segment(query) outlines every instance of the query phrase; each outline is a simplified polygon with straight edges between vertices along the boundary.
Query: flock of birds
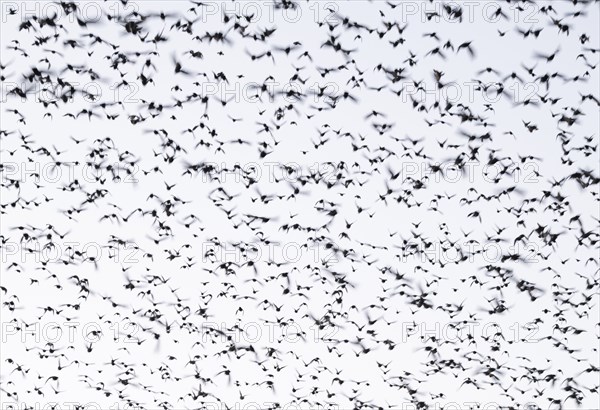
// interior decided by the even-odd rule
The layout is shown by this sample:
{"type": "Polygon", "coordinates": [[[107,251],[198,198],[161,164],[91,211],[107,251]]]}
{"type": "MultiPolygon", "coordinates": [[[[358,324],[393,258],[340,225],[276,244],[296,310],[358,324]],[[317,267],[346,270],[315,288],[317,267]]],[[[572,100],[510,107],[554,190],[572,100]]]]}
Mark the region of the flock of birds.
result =
{"type": "Polygon", "coordinates": [[[1,316],[2,328],[0,398],[4,409],[113,409],[118,408],[165,409],[597,409],[599,401],[599,153],[598,2],[509,0],[492,2],[393,1],[135,2],[125,0],[110,2],[3,2],[0,64],[3,102],[1,131],[1,316]]]}

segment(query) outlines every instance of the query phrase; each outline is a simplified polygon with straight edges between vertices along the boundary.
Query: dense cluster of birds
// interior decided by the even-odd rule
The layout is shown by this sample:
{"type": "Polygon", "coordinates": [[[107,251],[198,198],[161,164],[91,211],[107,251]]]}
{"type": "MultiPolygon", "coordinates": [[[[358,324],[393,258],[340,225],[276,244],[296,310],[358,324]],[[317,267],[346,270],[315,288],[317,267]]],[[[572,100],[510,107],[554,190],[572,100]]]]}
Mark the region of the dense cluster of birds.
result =
{"type": "Polygon", "coordinates": [[[1,131],[1,306],[2,330],[0,398],[4,408],[99,408],[181,409],[308,408],[347,409],[591,409],[599,406],[599,136],[598,2],[580,0],[537,2],[518,0],[490,2],[397,1],[139,2],[3,2],[1,72],[3,105],[1,131]]]}

